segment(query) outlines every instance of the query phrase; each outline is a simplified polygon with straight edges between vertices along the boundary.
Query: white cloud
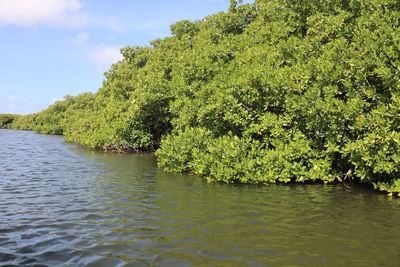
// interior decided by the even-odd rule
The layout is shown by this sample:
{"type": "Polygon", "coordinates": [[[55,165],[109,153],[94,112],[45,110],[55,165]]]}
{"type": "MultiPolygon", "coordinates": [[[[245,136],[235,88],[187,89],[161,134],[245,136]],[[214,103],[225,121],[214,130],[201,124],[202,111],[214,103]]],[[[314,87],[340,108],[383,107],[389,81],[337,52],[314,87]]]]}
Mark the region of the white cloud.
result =
{"type": "Polygon", "coordinates": [[[113,32],[121,32],[125,31],[125,26],[123,22],[118,18],[114,16],[109,16],[111,17],[92,17],[90,21],[91,25],[98,28],[105,29],[109,30],[113,32]]]}
{"type": "Polygon", "coordinates": [[[18,101],[17,97],[13,96],[8,96],[6,99],[6,104],[8,112],[6,113],[15,113],[16,111],[16,109],[18,101]]]}
{"type": "Polygon", "coordinates": [[[21,113],[20,111],[21,107],[26,107],[26,103],[20,98],[14,95],[0,95],[0,100],[2,104],[0,107],[0,114],[5,113],[21,113]]]}
{"type": "Polygon", "coordinates": [[[28,26],[45,25],[63,27],[79,27],[85,25],[87,22],[87,16],[80,11],[81,7],[80,0],[0,0],[0,24],[7,25],[28,26]]]}
{"type": "Polygon", "coordinates": [[[105,20],[106,21],[106,25],[105,23],[104,27],[109,29],[115,32],[122,32],[126,29],[125,28],[123,24],[118,18],[114,17],[110,17],[105,20]]]}
{"type": "Polygon", "coordinates": [[[120,48],[114,47],[99,46],[93,50],[89,55],[90,60],[94,62],[98,71],[104,71],[109,68],[112,64],[122,59],[123,57],[121,53],[120,52],[120,48]]]}
{"type": "Polygon", "coordinates": [[[77,46],[82,46],[87,44],[90,38],[90,37],[89,33],[85,32],[83,32],[79,33],[72,41],[72,45],[73,44],[77,46]]]}

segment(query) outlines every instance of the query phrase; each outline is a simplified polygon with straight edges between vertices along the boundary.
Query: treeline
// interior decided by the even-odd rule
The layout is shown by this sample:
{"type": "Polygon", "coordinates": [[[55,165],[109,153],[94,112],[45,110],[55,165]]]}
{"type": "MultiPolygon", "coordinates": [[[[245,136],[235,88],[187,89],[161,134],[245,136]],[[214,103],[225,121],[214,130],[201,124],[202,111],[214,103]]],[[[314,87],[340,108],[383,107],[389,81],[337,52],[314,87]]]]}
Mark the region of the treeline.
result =
{"type": "Polygon", "coordinates": [[[122,49],[123,60],[113,65],[106,75],[103,85],[96,94],[84,94],[57,102],[44,111],[31,115],[14,117],[12,123],[6,120],[6,127],[29,129],[48,134],[63,134],[68,141],[109,151],[156,151],[160,166],[168,171],[199,174],[211,180],[232,183],[321,182],[348,181],[371,184],[377,189],[390,192],[400,192],[400,4],[397,0],[274,0],[257,0],[252,4],[241,4],[232,0],[229,11],[212,15],[198,21],[181,21],[171,26],[172,37],[152,41],[150,47],[127,47],[122,49]]]}
{"type": "Polygon", "coordinates": [[[10,128],[12,124],[17,117],[19,117],[19,115],[9,114],[0,114],[0,130],[1,128],[5,129],[10,128]]]}

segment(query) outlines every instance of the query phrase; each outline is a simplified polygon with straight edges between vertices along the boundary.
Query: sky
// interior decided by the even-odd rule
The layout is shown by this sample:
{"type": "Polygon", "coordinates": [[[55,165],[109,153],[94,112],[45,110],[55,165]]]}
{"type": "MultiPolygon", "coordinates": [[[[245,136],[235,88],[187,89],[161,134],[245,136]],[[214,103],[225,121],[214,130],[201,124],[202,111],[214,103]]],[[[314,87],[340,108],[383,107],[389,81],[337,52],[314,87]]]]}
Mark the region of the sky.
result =
{"type": "Polygon", "coordinates": [[[83,92],[96,92],[102,83],[104,73],[113,63],[121,59],[119,48],[129,45],[146,45],[152,40],[170,35],[169,25],[183,19],[200,19],[207,15],[228,10],[229,0],[94,0],[0,0],[0,113],[27,114],[37,112],[67,95],[76,95],[83,92]]]}

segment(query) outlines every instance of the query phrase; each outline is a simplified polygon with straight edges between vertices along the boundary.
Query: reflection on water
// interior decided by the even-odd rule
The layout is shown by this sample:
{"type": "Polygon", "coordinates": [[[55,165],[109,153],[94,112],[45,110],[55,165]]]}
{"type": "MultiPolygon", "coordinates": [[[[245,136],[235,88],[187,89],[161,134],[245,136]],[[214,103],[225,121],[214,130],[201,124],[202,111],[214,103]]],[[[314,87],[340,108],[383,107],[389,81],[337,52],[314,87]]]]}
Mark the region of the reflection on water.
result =
{"type": "Polygon", "coordinates": [[[166,174],[156,168],[156,159],[151,155],[123,155],[94,152],[74,145],[64,143],[61,137],[45,136],[28,132],[0,130],[0,265],[51,266],[278,266],[286,265],[301,266],[400,266],[400,201],[358,187],[330,186],[244,186],[207,183],[195,176],[166,174]]]}

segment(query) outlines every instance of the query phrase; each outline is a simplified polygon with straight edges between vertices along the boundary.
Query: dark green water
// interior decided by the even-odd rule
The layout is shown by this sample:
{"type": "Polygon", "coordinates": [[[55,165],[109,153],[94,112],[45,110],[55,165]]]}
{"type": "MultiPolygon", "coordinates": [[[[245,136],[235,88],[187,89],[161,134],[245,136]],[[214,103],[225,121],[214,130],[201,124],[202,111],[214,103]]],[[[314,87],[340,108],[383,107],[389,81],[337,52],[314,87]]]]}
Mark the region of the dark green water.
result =
{"type": "Polygon", "coordinates": [[[0,265],[31,266],[269,266],[400,266],[400,201],[359,187],[328,186],[241,186],[207,183],[194,176],[166,174],[157,168],[154,155],[122,155],[93,152],[64,142],[62,137],[43,136],[29,132],[0,130],[0,265]]]}

